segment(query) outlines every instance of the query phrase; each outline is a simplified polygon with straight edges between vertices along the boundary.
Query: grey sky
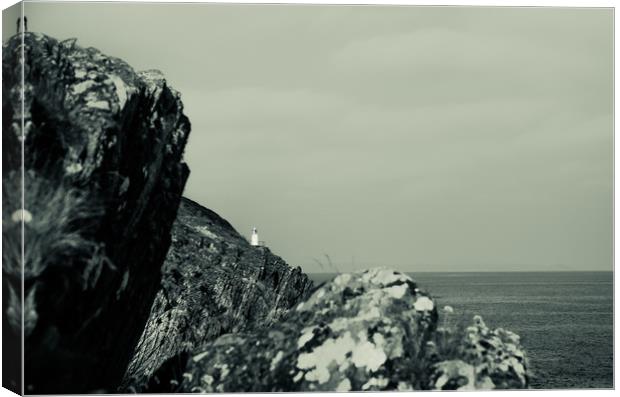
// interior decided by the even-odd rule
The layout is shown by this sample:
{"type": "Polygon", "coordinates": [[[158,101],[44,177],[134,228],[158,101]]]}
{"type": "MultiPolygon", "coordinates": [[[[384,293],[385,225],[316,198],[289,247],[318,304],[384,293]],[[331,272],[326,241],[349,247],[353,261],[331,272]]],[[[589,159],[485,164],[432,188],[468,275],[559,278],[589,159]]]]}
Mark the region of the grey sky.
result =
{"type": "MultiPolygon", "coordinates": [[[[342,271],[381,264],[411,271],[530,270],[612,270],[613,15],[611,9],[323,6],[164,4],[25,4],[30,30],[44,32],[60,39],[78,37],[78,43],[124,59],[136,69],[161,69],[181,94],[193,128],[185,155],[192,172],[184,194],[226,217],[241,233],[248,235],[253,225],[275,253],[310,272],[321,270],[312,261],[327,252],[342,271]]],[[[14,32],[15,21],[3,25],[3,37],[14,32]]]]}

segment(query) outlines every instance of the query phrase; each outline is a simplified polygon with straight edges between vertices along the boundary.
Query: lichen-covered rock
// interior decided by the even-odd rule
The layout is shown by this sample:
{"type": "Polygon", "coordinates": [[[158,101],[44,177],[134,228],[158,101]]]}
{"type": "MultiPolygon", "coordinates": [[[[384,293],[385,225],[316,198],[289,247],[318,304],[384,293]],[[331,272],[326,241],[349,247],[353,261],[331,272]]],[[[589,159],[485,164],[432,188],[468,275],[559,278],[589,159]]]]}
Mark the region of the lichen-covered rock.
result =
{"type": "Polygon", "coordinates": [[[419,290],[414,282],[406,275],[388,269],[373,269],[362,273],[340,275],[331,282],[315,291],[306,302],[300,303],[284,322],[253,334],[227,335],[194,352],[178,389],[171,390],[184,392],[295,391],[402,390],[417,389],[426,381],[418,369],[418,358],[424,355],[426,342],[436,326],[437,311],[431,298],[419,290]]]}
{"type": "MultiPolygon", "coordinates": [[[[433,366],[430,387],[434,389],[468,390],[481,389],[515,389],[526,388],[529,383],[526,355],[520,344],[520,339],[517,334],[500,328],[493,330],[488,328],[480,316],[475,316],[473,325],[466,328],[462,336],[451,340],[457,359],[447,360],[439,362],[433,366]]],[[[452,332],[448,329],[439,329],[443,332],[452,332]]]]}
{"type": "Polygon", "coordinates": [[[189,170],[181,158],[190,128],[179,95],[169,87],[159,72],[137,73],[122,60],[104,55],[95,48],[80,48],[73,39],[60,42],[43,34],[26,33],[12,38],[3,45],[3,290],[4,295],[3,320],[5,331],[17,336],[22,331],[15,321],[22,313],[19,300],[22,276],[25,284],[25,393],[79,393],[114,390],[119,384],[145,324],[160,281],[160,270],[170,243],[170,232],[189,170]],[[22,223],[24,232],[25,258],[23,275],[21,269],[22,223]],[[21,188],[23,182],[25,207],[21,209],[21,188]],[[22,142],[25,172],[22,176],[22,142]]]}
{"type": "Polygon", "coordinates": [[[184,351],[191,351],[225,333],[254,331],[261,327],[269,326],[281,320],[291,307],[307,297],[312,283],[299,267],[293,268],[265,247],[253,247],[226,221],[213,212],[184,197],[173,227],[172,244],[163,268],[162,286],[152,307],[150,317],[131,362],[122,390],[131,391],[153,391],[146,386],[147,380],[164,361],[184,351]]]}
{"type": "MultiPolygon", "coordinates": [[[[364,272],[340,275],[314,292],[307,301],[299,304],[282,323],[258,332],[224,335],[188,356],[182,372],[177,369],[176,376],[168,379],[169,385],[159,391],[180,392],[205,392],[332,391],[462,389],[523,388],[528,386],[528,375],[525,356],[517,335],[501,329],[489,330],[478,316],[471,327],[462,327],[451,324],[445,318],[440,322],[434,300],[426,293],[421,291],[409,276],[387,269],[371,269],[364,272]]],[[[447,306],[443,312],[448,318],[455,310],[447,306]]]]}

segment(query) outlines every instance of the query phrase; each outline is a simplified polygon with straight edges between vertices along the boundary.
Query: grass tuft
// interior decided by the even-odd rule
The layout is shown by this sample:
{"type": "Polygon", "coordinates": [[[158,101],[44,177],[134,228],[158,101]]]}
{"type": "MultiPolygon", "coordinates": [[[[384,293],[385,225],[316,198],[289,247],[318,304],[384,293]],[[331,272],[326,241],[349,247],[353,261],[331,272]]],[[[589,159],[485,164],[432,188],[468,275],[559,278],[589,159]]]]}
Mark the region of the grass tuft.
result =
{"type": "Polygon", "coordinates": [[[66,274],[74,275],[74,280],[82,285],[82,289],[93,288],[101,272],[101,268],[106,265],[112,266],[105,254],[105,247],[93,239],[98,221],[103,214],[103,208],[94,201],[87,190],[75,188],[64,178],[48,179],[32,171],[25,172],[24,181],[24,204],[22,208],[22,193],[21,172],[13,171],[4,176],[3,183],[3,209],[2,213],[3,245],[2,255],[3,263],[3,271],[9,291],[9,303],[7,309],[7,315],[12,318],[21,319],[20,299],[10,299],[17,297],[21,287],[21,277],[23,277],[26,290],[24,291],[25,301],[24,315],[27,334],[34,328],[37,318],[35,293],[42,276],[49,270],[66,268],[66,274]],[[22,222],[24,238],[24,256],[22,259],[22,222]]]}

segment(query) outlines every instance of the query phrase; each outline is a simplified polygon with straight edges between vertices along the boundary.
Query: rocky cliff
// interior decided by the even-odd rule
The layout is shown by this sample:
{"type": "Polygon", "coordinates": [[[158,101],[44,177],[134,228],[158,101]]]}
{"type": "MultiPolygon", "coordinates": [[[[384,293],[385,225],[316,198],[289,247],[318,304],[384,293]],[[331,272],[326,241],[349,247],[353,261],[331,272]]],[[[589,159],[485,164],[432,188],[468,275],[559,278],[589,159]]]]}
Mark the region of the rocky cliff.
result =
{"type": "Polygon", "coordinates": [[[527,363],[517,335],[505,330],[488,328],[480,317],[475,317],[472,325],[465,328],[447,326],[447,321],[438,322],[439,313],[430,295],[419,290],[413,280],[404,274],[386,269],[372,269],[364,272],[340,275],[331,282],[315,291],[307,301],[300,303],[287,319],[271,328],[251,333],[226,335],[193,352],[186,362],[185,372],[169,380],[168,391],[209,393],[218,392],[356,391],[365,390],[470,389],[523,388],[528,386],[527,363]]]}
{"type": "Polygon", "coordinates": [[[275,324],[286,315],[288,309],[307,297],[312,283],[299,267],[292,268],[267,248],[251,246],[229,223],[212,211],[184,197],[173,227],[172,244],[163,268],[162,288],[157,295],[147,324],[127,373],[124,390],[144,391],[145,383],[154,371],[166,360],[183,352],[197,349],[222,334],[252,331],[275,324]]]}
{"type": "MultiPolygon", "coordinates": [[[[312,284],[299,268],[292,268],[266,247],[253,247],[219,215],[181,196],[189,171],[182,158],[190,127],[179,96],[157,71],[135,73],[127,63],[90,48],[80,48],[73,39],[61,42],[41,34],[30,33],[10,39],[3,47],[3,341],[25,341],[25,391],[30,394],[135,391],[225,392],[252,391],[315,391],[520,388],[528,385],[528,367],[517,335],[501,329],[489,329],[479,317],[467,328],[446,327],[430,295],[419,290],[412,278],[384,268],[340,276],[310,294],[312,284]]],[[[19,378],[18,366],[11,377],[19,378]]]]}
{"type": "Polygon", "coordinates": [[[25,241],[24,286],[25,384],[27,393],[79,393],[114,390],[119,384],[142,332],[160,284],[162,266],[170,243],[170,232],[189,170],[181,159],[190,129],[179,95],[157,71],[136,72],[122,60],[104,55],[96,49],[78,47],[74,39],[60,42],[43,34],[28,33],[12,38],[3,45],[3,295],[3,329],[19,340],[21,317],[21,240],[22,222],[25,241]],[[25,186],[25,210],[21,211],[21,183],[25,186]],[[24,175],[21,174],[22,141],[24,146],[24,175]]]}

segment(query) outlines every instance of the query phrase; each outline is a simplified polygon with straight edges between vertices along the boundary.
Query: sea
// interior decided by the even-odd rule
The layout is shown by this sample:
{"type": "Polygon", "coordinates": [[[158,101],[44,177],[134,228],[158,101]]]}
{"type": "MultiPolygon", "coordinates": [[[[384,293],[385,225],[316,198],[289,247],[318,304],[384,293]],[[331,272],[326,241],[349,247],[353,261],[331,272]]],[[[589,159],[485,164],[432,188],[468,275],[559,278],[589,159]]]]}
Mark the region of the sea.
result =
{"type": "MultiPolygon", "coordinates": [[[[519,334],[528,358],[532,375],[531,387],[537,389],[606,388],[613,388],[613,272],[526,272],[430,273],[409,274],[422,290],[429,291],[439,308],[449,305],[453,307],[455,315],[470,318],[477,314],[481,315],[488,326],[492,328],[503,327],[519,334]]],[[[318,273],[309,275],[316,284],[332,279],[336,274],[318,273]]]]}

